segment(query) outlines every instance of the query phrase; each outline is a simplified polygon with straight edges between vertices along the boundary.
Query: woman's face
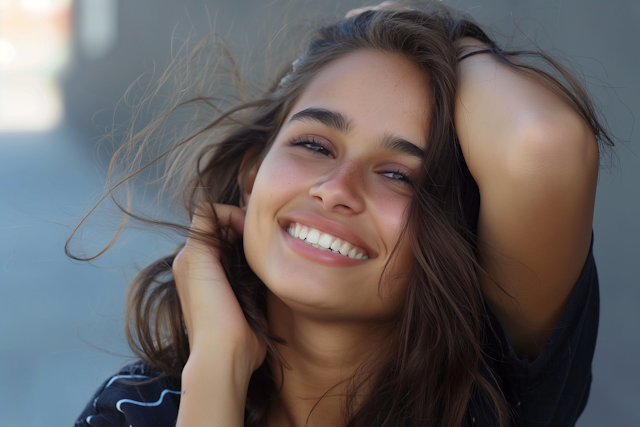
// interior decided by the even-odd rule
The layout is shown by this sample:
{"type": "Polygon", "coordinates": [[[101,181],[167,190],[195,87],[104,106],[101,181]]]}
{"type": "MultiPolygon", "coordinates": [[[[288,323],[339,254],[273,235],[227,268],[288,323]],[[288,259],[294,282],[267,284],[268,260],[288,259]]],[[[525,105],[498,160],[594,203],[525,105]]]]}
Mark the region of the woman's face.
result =
{"type": "Polygon", "coordinates": [[[292,309],[312,316],[337,320],[385,320],[396,310],[404,295],[413,257],[407,238],[400,243],[397,255],[387,270],[382,288],[378,287],[383,269],[399,239],[412,193],[409,181],[418,174],[421,163],[421,153],[425,150],[430,96],[425,74],[401,55],[363,49],[331,63],[315,76],[292,109],[258,171],[248,197],[244,239],[244,248],[249,265],[271,292],[292,309]]]}

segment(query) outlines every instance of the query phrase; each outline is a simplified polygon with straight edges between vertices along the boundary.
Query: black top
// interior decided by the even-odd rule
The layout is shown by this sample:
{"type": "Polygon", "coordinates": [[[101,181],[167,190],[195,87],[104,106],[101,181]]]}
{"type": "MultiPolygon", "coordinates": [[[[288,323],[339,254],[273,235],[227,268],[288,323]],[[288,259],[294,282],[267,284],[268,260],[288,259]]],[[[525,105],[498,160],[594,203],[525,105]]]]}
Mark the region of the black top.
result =
{"type": "MultiPolygon", "coordinates": [[[[594,238],[585,264],[568,303],[558,324],[542,348],[538,357],[534,359],[518,355],[511,344],[501,324],[490,309],[483,346],[486,359],[498,386],[503,392],[513,412],[510,427],[572,427],[587,403],[591,380],[591,363],[594,351],[598,325],[599,305],[598,278],[592,251],[594,238]]],[[[167,377],[140,385],[134,383],[157,377],[160,373],[139,362],[126,367],[103,383],[82,413],[75,425],[85,427],[174,427],[176,422],[180,395],[180,382],[176,379],[167,377]]],[[[497,425],[497,421],[487,401],[478,393],[473,393],[464,425],[471,427],[488,427],[497,425]]]]}

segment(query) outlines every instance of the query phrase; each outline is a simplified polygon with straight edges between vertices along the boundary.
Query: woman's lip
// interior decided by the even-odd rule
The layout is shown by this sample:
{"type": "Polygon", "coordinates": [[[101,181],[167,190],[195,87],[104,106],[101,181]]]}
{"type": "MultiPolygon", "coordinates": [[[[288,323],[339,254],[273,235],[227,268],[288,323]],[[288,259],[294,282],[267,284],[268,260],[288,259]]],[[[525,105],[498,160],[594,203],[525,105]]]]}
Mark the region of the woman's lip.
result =
{"type": "Polygon", "coordinates": [[[342,255],[334,252],[318,249],[303,241],[290,235],[285,229],[280,228],[285,241],[291,249],[303,257],[312,261],[329,266],[336,267],[347,267],[357,265],[369,260],[367,259],[357,259],[342,255]]]}
{"type": "Polygon", "coordinates": [[[366,251],[370,259],[377,257],[377,253],[363,240],[355,233],[341,223],[330,220],[318,214],[311,212],[303,212],[301,211],[288,214],[278,220],[279,224],[285,232],[289,225],[296,222],[316,229],[320,231],[341,239],[361,248],[366,251]]]}

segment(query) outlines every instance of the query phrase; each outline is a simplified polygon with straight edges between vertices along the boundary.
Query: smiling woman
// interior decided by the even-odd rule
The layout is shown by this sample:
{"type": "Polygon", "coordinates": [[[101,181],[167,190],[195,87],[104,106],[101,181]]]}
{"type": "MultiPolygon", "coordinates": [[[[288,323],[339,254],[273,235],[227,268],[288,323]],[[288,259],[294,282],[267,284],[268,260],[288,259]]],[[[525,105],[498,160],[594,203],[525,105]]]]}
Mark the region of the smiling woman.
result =
{"type": "MultiPolygon", "coordinates": [[[[383,270],[399,240],[412,194],[408,179],[419,174],[422,158],[397,149],[411,147],[420,154],[425,148],[429,93],[425,75],[413,63],[399,55],[371,50],[360,50],[329,63],[309,84],[291,110],[268,152],[257,169],[252,188],[243,195],[247,203],[244,239],[245,255],[250,266],[262,281],[271,284],[268,289],[285,303],[279,312],[295,305],[292,316],[301,311],[311,316],[316,308],[333,316],[369,321],[373,319],[387,320],[397,309],[397,302],[389,306],[388,298],[379,298],[377,287],[383,270]],[[335,236],[337,253],[319,250],[283,233],[292,224],[299,224],[302,234],[309,230],[304,241],[330,248],[335,236]],[[341,247],[348,257],[339,254],[341,247]],[[320,274],[308,274],[316,269],[320,274]]],[[[402,255],[392,270],[394,275],[409,271],[413,257],[405,238],[399,250],[402,255]]],[[[394,279],[383,294],[396,293],[405,285],[394,279]]]]}
{"type": "MultiPolygon", "coordinates": [[[[149,223],[184,231],[187,240],[174,253],[150,265],[134,280],[127,300],[128,339],[140,360],[105,382],[79,419],[76,425],[195,426],[480,426],[573,425],[587,402],[598,313],[598,286],[592,251],[591,224],[598,166],[598,141],[610,142],[581,86],[565,69],[541,52],[504,52],[477,26],[441,7],[420,11],[392,7],[363,11],[316,32],[303,53],[259,99],[227,108],[160,156],[173,155],[166,178],[183,174],[183,189],[176,192],[182,197],[192,225],[188,227],[146,219],[149,223]],[[536,55],[552,64],[567,83],[566,87],[548,73],[512,58],[516,55],[536,55]]],[[[196,93],[125,144],[121,152],[131,152],[137,143],[154,141],[153,134],[186,106],[215,105],[215,98],[196,93]]],[[[203,111],[195,109],[193,123],[199,123],[203,111]]]]}

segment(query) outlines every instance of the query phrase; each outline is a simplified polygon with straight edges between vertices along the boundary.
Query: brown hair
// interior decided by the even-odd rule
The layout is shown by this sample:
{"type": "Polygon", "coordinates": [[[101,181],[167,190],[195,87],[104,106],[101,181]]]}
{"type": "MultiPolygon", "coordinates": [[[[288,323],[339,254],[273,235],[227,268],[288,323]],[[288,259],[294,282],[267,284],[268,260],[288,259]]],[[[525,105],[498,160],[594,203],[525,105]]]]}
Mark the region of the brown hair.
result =
{"type": "MultiPolygon", "coordinates": [[[[345,397],[345,420],[348,426],[460,426],[474,392],[493,403],[498,424],[504,426],[509,416],[506,400],[486,371],[481,347],[485,312],[484,298],[480,289],[475,237],[479,203],[479,191],[464,161],[455,133],[453,115],[457,81],[457,55],[453,42],[465,36],[475,37],[489,45],[495,57],[514,70],[540,79],[575,107],[600,141],[612,143],[597,118],[587,92],[565,68],[541,51],[504,52],[476,25],[466,19],[454,17],[448,9],[441,7],[428,10],[369,11],[317,30],[301,56],[275,79],[276,83],[253,100],[239,99],[236,105],[226,109],[220,97],[212,96],[217,87],[203,80],[187,80],[191,99],[178,98],[165,114],[137,134],[131,133],[112,161],[113,167],[121,155],[133,159],[134,171],[109,188],[108,195],[155,162],[168,158],[163,182],[178,178],[172,192],[179,194],[190,219],[201,202],[240,205],[241,192],[238,178],[244,158],[249,168],[264,157],[288,113],[309,82],[327,64],[357,50],[370,49],[401,54],[423,70],[430,86],[432,110],[427,138],[429,142],[419,178],[414,182],[414,192],[402,238],[409,239],[416,259],[403,306],[394,319],[397,325],[390,350],[378,354],[352,378],[351,392],[345,397]],[[183,128],[190,130],[187,136],[168,135],[178,142],[144,165],[140,164],[150,142],[159,140],[160,130],[186,110],[192,115],[183,128]],[[564,83],[543,69],[509,59],[515,55],[537,55],[557,71],[564,83]],[[363,382],[376,378],[364,399],[356,395],[363,382]]],[[[127,298],[127,339],[136,356],[168,375],[179,377],[190,353],[171,268],[175,253],[146,266],[132,282],[127,298]]],[[[265,325],[266,288],[250,269],[246,261],[241,241],[232,245],[224,241],[224,230],[217,226],[216,235],[199,237],[221,249],[221,260],[230,283],[252,329],[270,345],[266,362],[252,375],[246,403],[245,426],[266,426],[270,402],[277,392],[267,363],[278,356],[273,343],[279,339],[270,335],[265,325]]],[[[191,73],[196,66],[210,66],[205,43],[198,47],[180,72],[191,73]]],[[[116,201],[127,217],[155,225],[169,226],[187,236],[188,226],[141,217],[116,201]]],[[[241,76],[231,73],[235,81],[241,76]]]]}

